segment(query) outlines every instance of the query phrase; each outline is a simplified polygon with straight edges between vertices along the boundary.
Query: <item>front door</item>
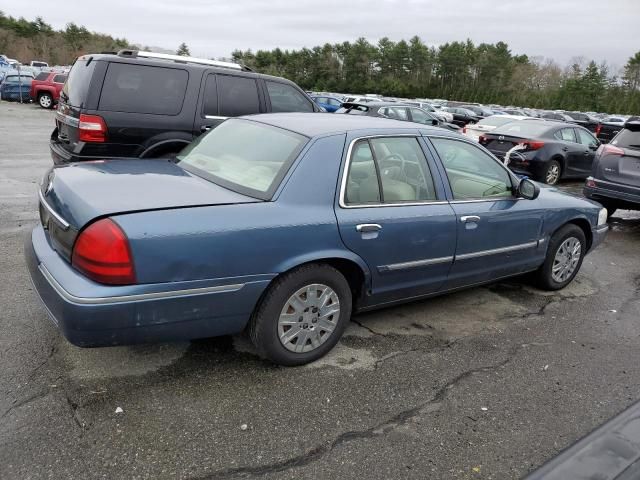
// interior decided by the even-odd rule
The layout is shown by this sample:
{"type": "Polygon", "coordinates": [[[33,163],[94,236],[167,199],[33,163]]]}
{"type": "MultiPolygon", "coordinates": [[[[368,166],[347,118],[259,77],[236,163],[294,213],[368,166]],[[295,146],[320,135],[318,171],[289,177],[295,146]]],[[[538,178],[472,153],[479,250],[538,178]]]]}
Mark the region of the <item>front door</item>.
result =
{"type": "Polygon", "coordinates": [[[479,147],[467,141],[451,138],[430,138],[432,143],[440,157],[450,185],[451,204],[457,219],[457,244],[454,262],[446,284],[447,289],[480,283],[526,271],[539,264],[544,256],[544,249],[539,240],[544,212],[534,202],[514,197],[514,179],[503,165],[479,147]]]}
{"type": "Polygon", "coordinates": [[[456,220],[453,210],[444,197],[444,190],[433,163],[426,159],[423,149],[423,140],[415,136],[356,138],[350,146],[336,212],[341,236],[346,246],[361,257],[368,264],[372,278],[370,304],[379,304],[399,299],[437,292],[445,282],[454,258],[456,239],[456,220]]]}
{"type": "Polygon", "coordinates": [[[576,160],[575,168],[583,177],[587,177],[591,171],[596,149],[599,145],[599,143],[593,135],[585,129],[579,128],[575,128],[576,137],[581,148],[581,153],[576,160]]]}

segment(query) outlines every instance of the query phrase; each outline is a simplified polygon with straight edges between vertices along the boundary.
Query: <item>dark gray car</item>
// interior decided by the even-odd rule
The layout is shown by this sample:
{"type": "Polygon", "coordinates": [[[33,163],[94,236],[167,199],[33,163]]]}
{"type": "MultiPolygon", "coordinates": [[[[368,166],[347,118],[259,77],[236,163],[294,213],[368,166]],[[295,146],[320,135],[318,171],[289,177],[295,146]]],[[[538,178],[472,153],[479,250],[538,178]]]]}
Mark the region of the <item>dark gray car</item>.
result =
{"type": "Polygon", "coordinates": [[[610,216],[619,208],[640,210],[640,118],[636,117],[636,119],[626,122],[623,129],[617,134],[609,144],[603,145],[598,149],[593,163],[591,176],[587,180],[584,190],[585,196],[598,201],[606,207],[610,216]]]}
{"type": "Polygon", "coordinates": [[[404,121],[408,121],[430,126],[435,126],[447,129],[452,131],[459,132],[460,128],[454,124],[445,122],[433,114],[421,108],[406,104],[391,102],[381,102],[359,103],[344,103],[342,107],[335,112],[337,114],[343,114],[362,115],[387,118],[404,121]]]}

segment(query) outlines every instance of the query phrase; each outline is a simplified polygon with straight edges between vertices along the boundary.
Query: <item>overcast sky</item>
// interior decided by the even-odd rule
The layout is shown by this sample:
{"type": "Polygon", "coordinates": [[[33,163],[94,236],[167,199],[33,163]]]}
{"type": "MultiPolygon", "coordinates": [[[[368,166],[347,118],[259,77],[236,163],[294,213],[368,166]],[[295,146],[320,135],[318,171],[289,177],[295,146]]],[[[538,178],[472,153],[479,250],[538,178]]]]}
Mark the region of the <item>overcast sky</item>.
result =
{"type": "Polygon", "coordinates": [[[393,40],[408,39],[417,33],[428,45],[438,45],[449,41],[471,39],[476,43],[506,41],[514,53],[550,57],[564,64],[580,56],[622,67],[630,56],[640,49],[640,0],[315,0],[111,0],[107,1],[77,0],[31,0],[19,2],[0,0],[0,10],[11,16],[23,16],[30,20],[39,15],[58,29],[71,21],[86,26],[89,30],[126,38],[133,43],[176,49],[183,40],[190,47],[192,55],[212,57],[228,56],[236,48],[257,50],[279,47],[289,49],[353,40],[362,36],[374,43],[385,35],[393,40]]]}

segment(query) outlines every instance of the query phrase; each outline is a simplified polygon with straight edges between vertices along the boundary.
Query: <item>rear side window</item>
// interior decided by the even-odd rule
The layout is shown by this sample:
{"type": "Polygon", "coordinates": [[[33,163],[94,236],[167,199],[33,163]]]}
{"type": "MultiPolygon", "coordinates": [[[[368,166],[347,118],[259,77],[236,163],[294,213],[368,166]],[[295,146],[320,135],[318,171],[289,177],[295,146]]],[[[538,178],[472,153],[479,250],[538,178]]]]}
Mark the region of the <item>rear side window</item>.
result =
{"type": "Polygon", "coordinates": [[[91,60],[91,56],[88,60],[80,59],[75,62],[70,72],[67,80],[61,94],[63,101],[73,106],[82,107],[87,95],[94,70],[97,62],[91,60]]]}
{"type": "Polygon", "coordinates": [[[266,81],[267,89],[272,107],[272,112],[313,112],[313,106],[306,96],[290,85],[277,82],[266,81]]]}
{"type": "Polygon", "coordinates": [[[40,72],[35,78],[35,80],[42,81],[46,80],[48,78],[49,74],[48,72],[40,72]]]}
{"type": "Polygon", "coordinates": [[[559,140],[571,142],[576,143],[576,139],[572,128],[565,128],[560,130],[554,134],[555,138],[559,139],[559,140]]]}
{"type": "Polygon", "coordinates": [[[187,70],[169,68],[115,63],[110,63],[105,78],[98,109],[119,112],[168,115],[176,115],[181,111],[188,81],[188,74],[187,70]]]}
{"type": "Polygon", "coordinates": [[[254,79],[250,78],[225,75],[218,75],[217,79],[218,89],[219,110],[220,115],[231,117],[259,113],[260,111],[257,83],[254,79]]]}
{"type": "Polygon", "coordinates": [[[67,79],[67,75],[56,75],[55,77],[54,75],[53,82],[56,83],[65,83],[66,79],[67,79]]]}

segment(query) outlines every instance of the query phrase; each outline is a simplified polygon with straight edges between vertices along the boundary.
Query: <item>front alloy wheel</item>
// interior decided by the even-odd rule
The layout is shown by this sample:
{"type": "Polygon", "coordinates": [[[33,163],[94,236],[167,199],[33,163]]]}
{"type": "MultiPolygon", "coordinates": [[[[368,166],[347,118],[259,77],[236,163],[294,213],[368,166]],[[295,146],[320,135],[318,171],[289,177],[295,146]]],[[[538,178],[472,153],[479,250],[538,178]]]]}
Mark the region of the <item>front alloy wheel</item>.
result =
{"type": "Polygon", "coordinates": [[[38,99],[39,101],[39,105],[43,108],[48,109],[52,108],[53,104],[53,100],[50,94],[41,94],[38,99]]]}
{"type": "Polygon", "coordinates": [[[558,283],[562,283],[572,275],[581,259],[582,253],[582,244],[576,237],[569,237],[562,243],[556,252],[553,264],[552,273],[552,278],[558,283]]]}
{"type": "Polygon", "coordinates": [[[574,224],[567,224],[552,235],[549,242],[545,261],[536,273],[537,281],[538,286],[546,290],[558,290],[563,288],[569,284],[576,276],[580,268],[587,250],[587,246],[585,234],[581,228],[574,224]]]}

